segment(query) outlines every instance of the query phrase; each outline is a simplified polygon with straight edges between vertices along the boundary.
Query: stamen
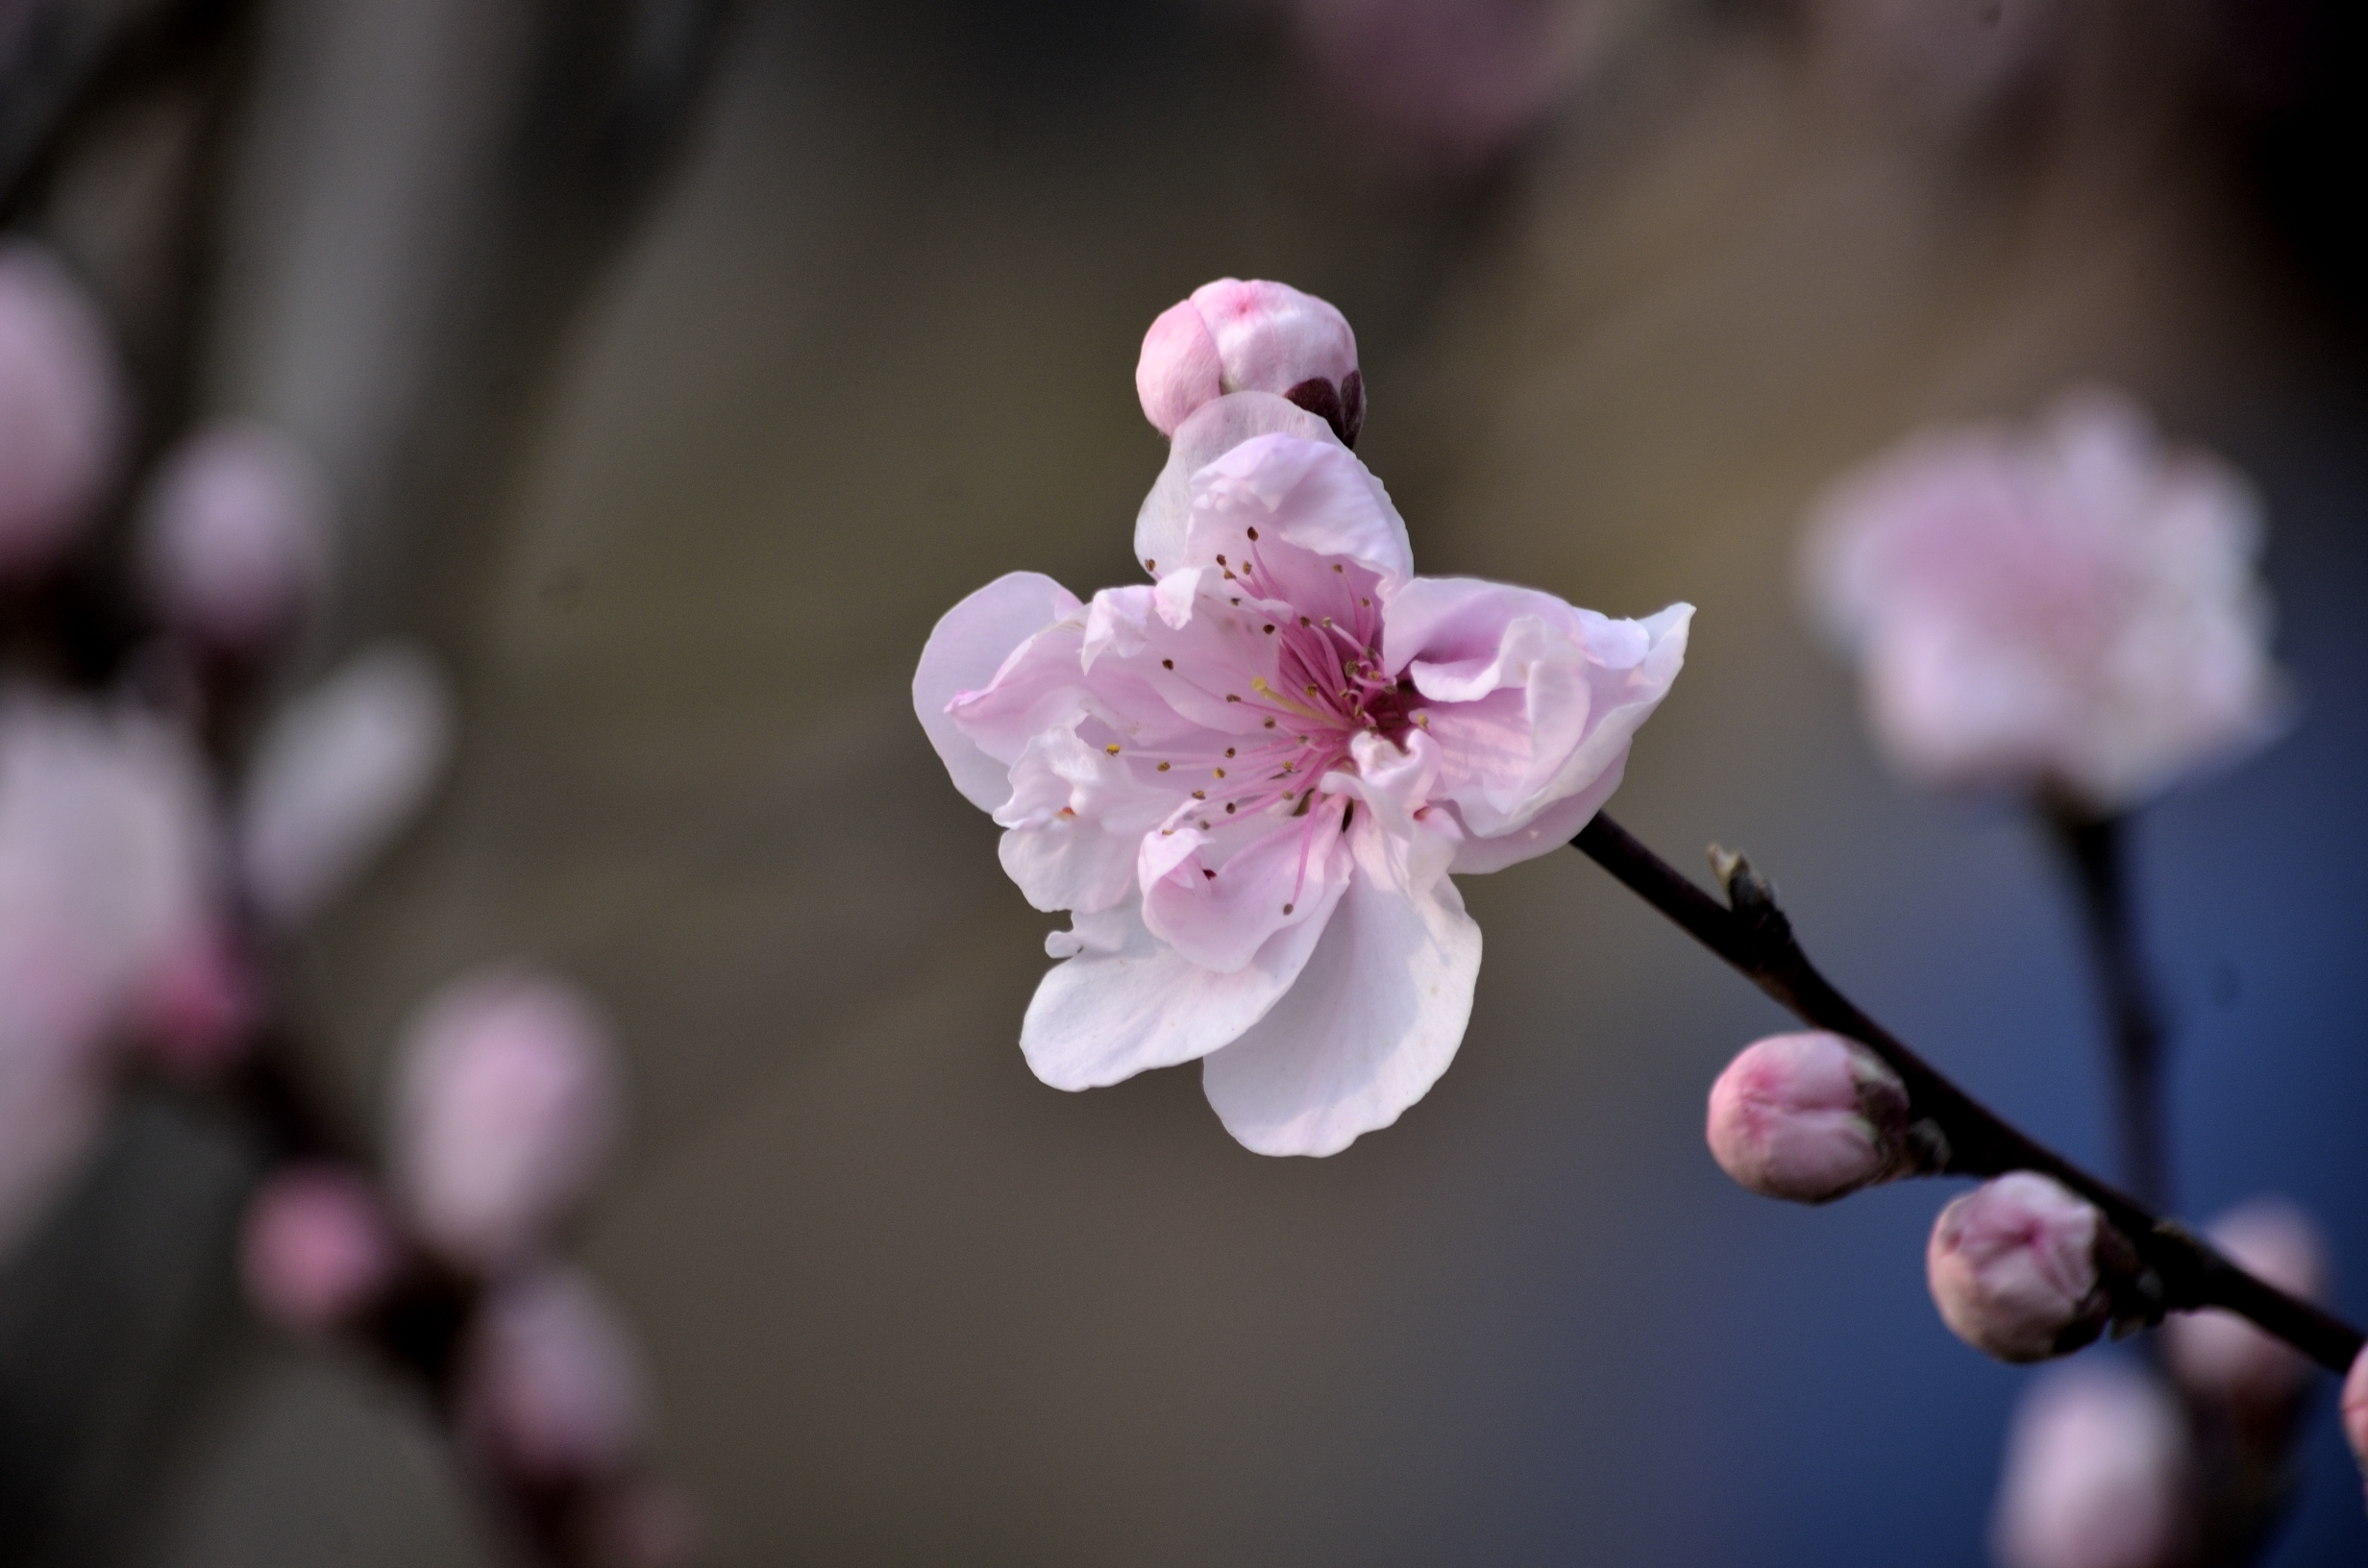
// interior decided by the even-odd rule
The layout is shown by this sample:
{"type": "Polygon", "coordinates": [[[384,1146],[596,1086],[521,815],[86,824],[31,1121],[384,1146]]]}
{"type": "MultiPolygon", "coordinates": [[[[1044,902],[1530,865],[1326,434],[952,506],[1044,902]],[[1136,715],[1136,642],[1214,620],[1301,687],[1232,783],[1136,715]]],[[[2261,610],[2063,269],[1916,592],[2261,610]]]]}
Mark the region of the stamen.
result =
{"type": "Polygon", "coordinates": [[[1229,815],[1235,814],[1237,805],[1233,802],[1228,802],[1225,807],[1225,811],[1229,815]]]}
{"type": "Polygon", "coordinates": [[[1260,537],[1258,532],[1254,526],[1246,528],[1246,535],[1249,540],[1253,542],[1257,541],[1260,537]]]}
{"type": "Polygon", "coordinates": [[[1144,564],[1147,570],[1155,571],[1156,567],[1155,559],[1146,558],[1144,564]]]}
{"type": "Polygon", "coordinates": [[[1203,867],[1204,878],[1212,880],[1218,875],[1217,871],[1203,867]]]}
{"type": "Polygon", "coordinates": [[[1233,694],[1228,694],[1226,699],[1228,702],[1237,703],[1243,700],[1239,695],[1233,694]]]}
{"type": "Polygon", "coordinates": [[[1115,743],[1105,746],[1105,750],[1108,755],[1115,756],[1121,754],[1121,746],[1115,743]]]}
{"type": "Polygon", "coordinates": [[[1213,771],[1215,776],[1221,779],[1225,776],[1225,771],[1221,768],[1216,768],[1213,771]]]}
{"type": "Polygon", "coordinates": [[[1286,902],[1282,907],[1282,914],[1287,917],[1294,913],[1295,905],[1293,902],[1286,902]]]}
{"type": "Polygon", "coordinates": [[[1345,571],[1344,565],[1340,563],[1334,563],[1332,570],[1337,574],[1342,574],[1345,571]]]}
{"type": "Polygon", "coordinates": [[[1224,755],[1229,758],[1235,757],[1237,748],[1229,747],[1225,750],[1224,755]]]}
{"type": "Polygon", "coordinates": [[[1274,624],[1270,623],[1264,625],[1263,629],[1266,634],[1273,634],[1276,629],[1274,624]]]}
{"type": "Polygon", "coordinates": [[[1215,557],[1217,563],[1221,567],[1227,565],[1226,556],[1221,553],[1215,557]]]}
{"type": "Polygon", "coordinates": [[[1271,729],[1276,727],[1276,721],[1271,718],[1268,718],[1264,723],[1264,727],[1271,729]]]}
{"type": "Polygon", "coordinates": [[[1170,671],[1174,670],[1174,664],[1172,658],[1164,658],[1162,661],[1163,668],[1170,671]]]}
{"type": "Polygon", "coordinates": [[[1165,772],[1171,770],[1171,763],[1166,761],[1162,761],[1157,766],[1157,771],[1165,772]]]}
{"type": "Polygon", "coordinates": [[[1194,798],[1203,800],[1207,798],[1205,791],[1196,790],[1192,793],[1194,798]]]}

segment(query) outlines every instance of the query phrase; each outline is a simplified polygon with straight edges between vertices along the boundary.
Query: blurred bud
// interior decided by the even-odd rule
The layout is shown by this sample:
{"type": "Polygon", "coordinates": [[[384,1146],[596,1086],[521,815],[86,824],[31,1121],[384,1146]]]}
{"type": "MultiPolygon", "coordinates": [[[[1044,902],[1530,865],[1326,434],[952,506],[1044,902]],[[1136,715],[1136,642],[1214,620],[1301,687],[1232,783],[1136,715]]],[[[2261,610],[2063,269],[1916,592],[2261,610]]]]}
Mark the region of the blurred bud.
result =
{"type": "Polygon", "coordinates": [[[573,1531],[580,1559],[595,1568],[687,1568],[702,1557],[706,1537],[698,1508],[673,1485],[637,1475],[600,1488],[585,1501],[573,1531]]]}
{"type": "Polygon", "coordinates": [[[2002,1568],[2176,1568],[2196,1530],[2183,1501],[2191,1494],[2186,1432],[2182,1412],[2158,1384],[2134,1369],[2108,1360],[2051,1369],[2025,1394],[2011,1428],[1992,1527],[1993,1547],[2002,1568]]]}
{"type": "Polygon", "coordinates": [[[635,1351],[625,1329],[583,1279],[572,1272],[551,1266],[499,1285],[482,1302],[465,1351],[460,1400],[463,1427],[505,1470],[547,1484],[614,1476],[625,1468],[644,1439],[646,1399],[635,1351]]]}
{"type": "Polygon", "coordinates": [[[289,631],[321,592],[327,561],[329,506],[326,485],[304,452],[275,429],[254,424],[225,423],[210,427],[183,444],[165,462],[144,504],[143,544],[148,589],[168,623],[201,644],[222,651],[256,652],[289,631]]]}
{"type": "MultiPolygon", "coordinates": [[[[2313,1368],[2300,1353],[2232,1313],[2211,1311],[2172,1316],[2160,1332],[2168,1366],[2183,1386],[2198,1396],[2255,1415],[2275,1416],[2306,1388],[2313,1368]]],[[[2220,1215],[2208,1226],[2208,1238],[2237,1264],[2271,1285],[2306,1300],[2324,1301],[2330,1285],[2326,1246],[2317,1226],[2300,1208],[2278,1198],[2259,1198],[2220,1215]]]]}
{"type": "Polygon", "coordinates": [[[1909,1095],[1897,1075],[1866,1047],[1837,1035],[1819,1032],[1773,1036],[1749,1046],[1722,1073],[1710,1093],[1707,1138],[1720,1167],[1743,1187],[1764,1195],[1808,1203],[1824,1203],[1898,1174],[1908,1167],[1909,1095]]]}
{"type": "Polygon", "coordinates": [[[1353,334],[1343,314],[1326,302],[1279,282],[1222,279],[1197,288],[1191,297],[1162,313],[1147,332],[1136,375],[1139,395],[1147,419],[1168,437],[1195,411],[1224,394],[1254,390],[1279,395],[1326,421],[1344,443],[1353,448],[1364,418],[1364,393],[1353,334]]]}
{"type": "Polygon", "coordinates": [[[306,1334],[323,1333],[352,1319],[377,1299],[393,1281],[401,1262],[401,1245],[374,1190],[357,1172],[332,1164],[304,1164],[284,1169],[266,1179],[251,1200],[244,1222],[241,1252],[242,1274],[249,1298],[261,1314],[284,1329],[306,1334]]]}
{"type": "Polygon", "coordinates": [[[401,1046],[391,1155],[394,1185],[403,1207],[424,1239],[453,1260],[487,1272],[512,1262],[536,1244],[585,1192],[611,1142],[618,1115],[615,1072],[605,1028],[579,992],[560,982],[519,969],[492,969],[465,977],[432,997],[401,1046]]]}
{"type": "Polygon", "coordinates": [[[229,1066],[244,1053],[262,1013],[259,981],[225,919],[216,919],[189,927],[163,956],[158,967],[144,979],[136,1006],[136,1025],[140,1044],[150,1058],[172,1070],[190,1075],[210,1074],[229,1066]]]}
{"type": "Polygon", "coordinates": [[[2143,412],[2122,398],[2094,392],[2061,400],[2036,430],[1978,427],[1921,435],[1846,477],[1821,502],[1803,560],[1807,590],[1829,629],[1860,659],[1867,721],[1882,750],[1903,773],[1936,786],[2057,792],[2099,815],[2134,806],[2196,770],[2231,761],[2274,738],[2285,713],[2282,683],[2268,655],[2269,606],[2255,568],[2261,536],[2255,492],[2225,466],[2196,453],[2164,453],[2143,412]]]}
{"type": "Polygon", "coordinates": [[[1988,1182],[1947,1205],[1938,1217],[1928,1247],[1928,1279],[1932,1294],[1946,1324],[1965,1342],[2002,1360],[2027,1363],[2068,1353],[2095,1340],[2108,1322],[2109,1300],[2100,1279],[2096,1246],[2107,1225],[2097,1211],[2051,1179],[2032,1172],[2014,1172],[1988,1182]]]}
{"type": "Polygon", "coordinates": [[[280,924],[294,924],[317,913],[349,883],[422,804],[447,760],[453,719],[443,681],[426,655],[408,646],[387,644],[358,656],[280,712],[264,737],[250,771],[239,819],[238,856],[247,891],[259,910],[280,924]]]}
{"type": "Polygon", "coordinates": [[[92,518],[104,494],[120,448],[126,416],[125,396],[106,324],[93,303],[56,258],[35,243],[0,241],[0,578],[20,578],[52,563],[92,518]]]}
{"type": "Polygon", "coordinates": [[[2368,1350],[2364,1350],[2354,1362],[2343,1386],[2341,1397],[2341,1417],[2346,1436],[2356,1461],[2364,1470],[2368,1470],[2368,1350]]]}

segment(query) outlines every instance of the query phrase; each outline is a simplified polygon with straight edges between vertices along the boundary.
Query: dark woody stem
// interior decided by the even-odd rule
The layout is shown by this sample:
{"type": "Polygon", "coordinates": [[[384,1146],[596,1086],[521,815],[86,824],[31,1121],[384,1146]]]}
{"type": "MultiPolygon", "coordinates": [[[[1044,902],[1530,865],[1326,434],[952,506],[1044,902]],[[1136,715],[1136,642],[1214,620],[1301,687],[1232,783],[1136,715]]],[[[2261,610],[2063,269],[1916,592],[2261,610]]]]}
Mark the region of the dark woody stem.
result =
{"type": "Polygon", "coordinates": [[[1879,1055],[1905,1082],[1913,1118],[1935,1131],[1927,1172],[1987,1178],[2024,1169],[2046,1175],[2091,1203],[2134,1248],[2139,1262],[2134,1285],[2139,1315],[2156,1322],[2167,1311],[2218,1308],[2237,1313],[2337,1374],[2346,1371],[2363,1349],[2363,1335],[2350,1325],[2240,1269],[2176,1220],[2159,1218],[2140,1203],[2026,1136],[1964,1092],[1844,996],[1811,965],[1766,882],[1740,858],[1714,854],[1731,902],[1724,907],[1606,816],[1599,814],[1571,844],[1807,1024],[1859,1041],[1879,1055]]]}
{"type": "Polygon", "coordinates": [[[2079,892],[2092,965],[2110,1019],[2122,1171],[2138,1200],[2157,1208],[2168,1207],[2171,1198],[2163,1124],[2162,1056],[2165,1032],[2138,947],[2128,884],[2125,818],[2093,816],[2066,803],[2051,801],[2042,808],[2049,829],[2079,892]]]}

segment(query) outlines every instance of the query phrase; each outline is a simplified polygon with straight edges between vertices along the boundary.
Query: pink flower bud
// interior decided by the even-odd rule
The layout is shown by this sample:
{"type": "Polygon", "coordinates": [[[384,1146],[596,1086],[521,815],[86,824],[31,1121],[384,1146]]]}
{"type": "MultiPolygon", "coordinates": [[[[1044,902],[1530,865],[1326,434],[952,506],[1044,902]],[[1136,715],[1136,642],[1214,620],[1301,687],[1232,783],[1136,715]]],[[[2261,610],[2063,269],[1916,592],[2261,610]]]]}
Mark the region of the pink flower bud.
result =
{"type": "Polygon", "coordinates": [[[275,717],[252,767],[239,815],[238,859],[249,893],[259,909],[280,923],[290,925],[314,914],[345,887],[421,805],[444,765],[453,737],[450,700],[433,664],[416,649],[394,644],[360,654],[275,717]]]}
{"type": "Polygon", "coordinates": [[[125,421],[124,395],[105,322],[90,300],[55,257],[35,244],[0,242],[0,577],[21,577],[53,562],[95,513],[116,460],[125,421]]]}
{"type": "Polygon", "coordinates": [[[1325,420],[1344,443],[1353,447],[1364,418],[1364,392],[1353,333],[1342,314],[1325,301],[1278,282],[1223,279],[1204,285],[1156,319],[1146,335],[1136,376],[1138,391],[1147,419],[1169,437],[1193,412],[1224,394],[1253,390],[1279,395],[1325,420]]]}
{"type": "Polygon", "coordinates": [[[1810,1203],[1824,1203],[1902,1172],[1906,1159],[1909,1098],[1901,1080],[1871,1050],[1837,1035],[1819,1032],[1773,1036],[1749,1046],[1720,1074],[1710,1094],[1707,1137],[1719,1165],[1741,1186],[1764,1195],[1810,1203]]]}
{"type": "Polygon", "coordinates": [[[404,1210],[425,1240],[456,1261],[489,1272],[511,1262],[534,1246],[584,1193],[611,1141],[617,1116],[617,1090],[606,1031],[583,997],[561,982],[520,969],[497,968],[463,978],[431,1000],[401,1047],[391,1160],[395,1188],[404,1210]]]}
{"type": "Polygon", "coordinates": [[[2195,1531],[2183,1501],[2189,1491],[2189,1460],[2184,1422],[2176,1405],[2154,1379],[2110,1360],[2055,1368],[2036,1382],[2020,1404],[2010,1433],[1991,1533],[2000,1568],[2175,1568],[2195,1531]]]}
{"type": "Polygon", "coordinates": [[[268,1320],[294,1332],[315,1335],[334,1328],[363,1310],[392,1283],[401,1262],[401,1247],[374,1189],[354,1171],[332,1164],[304,1164],[269,1176],[251,1200],[244,1222],[241,1252],[242,1274],[250,1300],[268,1320]]]}
{"type": "Polygon", "coordinates": [[[644,1437],[646,1402],[641,1372],[628,1333],[580,1275],[555,1267],[540,1270],[498,1286],[485,1301],[469,1336],[462,1377],[462,1425],[502,1467],[535,1481],[553,1482],[610,1476],[625,1467],[644,1437]]]}
{"type": "Polygon", "coordinates": [[[1970,1345],[2005,1361],[2026,1363],[2067,1353],[2094,1340],[2106,1325],[2109,1305],[2095,1253],[2106,1224],[2097,1211],[2051,1179],[2032,1172],[2013,1172],[1986,1183],[1946,1206],[1938,1217],[1928,1247],[1928,1281],[1938,1310],[1952,1331],[1970,1345]]]}
{"type": "MultiPolygon", "coordinates": [[[[2232,1313],[2212,1311],[2173,1316],[2161,1328],[2162,1344],[2169,1367],[2183,1385],[2198,1396],[2246,1412],[2272,1415],[2288,1406],[2307,1385],[2312,1366],[2301,1354],[2232,1313]]],[[[2323,1300],[2330,1285],[2327,1253],[2317,1227],[2300,1208],[2277,1198],[2257,1198],[2216,1218],[2208,1228],[2208,1238],[2239,1265],[2272,1285],[2307,1300],[2323,1300]]]]}
{"type": "Polygon", "coordinates": [[[211,427],[184,444],[166,462],[146,502],[143,543],[149,591],[169,623],[204,645],[229,651],[255,651],[288,631],[318,594],[325,573],[330,504],[324,482],[303,451],[279,431],[259,424],[228,423],[211,427]]]}
{"type": "Polygon", "coordinates": [[[184,1075],[206,1075],[219,1070],[236,1060],[246,1048],[263,1009],[259,981],[224,919],[216,919],[191,927],[177,941],[144,981],[136,1008],[136,1024],[140,1043],[151,1059],[184,1075]]]}
{"type": "Polygon", "coordinates": [[[2346,1436],[2356,1460],[2363,1470],[2368,1470],[2368,1350],[2364,1350],[2354,1362],[2343,1386],[2341,1397],[2341,1416],[2346,1436]]]}

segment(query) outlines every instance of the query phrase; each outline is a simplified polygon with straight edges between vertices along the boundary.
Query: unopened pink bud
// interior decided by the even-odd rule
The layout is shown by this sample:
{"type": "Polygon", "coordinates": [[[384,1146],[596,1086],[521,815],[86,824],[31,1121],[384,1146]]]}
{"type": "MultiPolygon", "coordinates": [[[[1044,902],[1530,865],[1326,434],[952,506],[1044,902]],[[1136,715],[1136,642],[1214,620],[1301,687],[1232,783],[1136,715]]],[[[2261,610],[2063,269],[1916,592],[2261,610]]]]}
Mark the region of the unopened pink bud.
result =
{"type": "Polygon", "coordinates": [[[125,420],[124,396],[106,324],[91,301],[54,256],[28,241],[0,243],[0,577],[20,577],[51,563],[93,517],[118,453],[125,420]]]}
{"type": "Polygon", "coordinates": [[[1167,436],[1201,406],[1227,393],[1257,390],[1281,396],[1327,421],[1344,443],[1353,447],[1364,418],[1364,391],[1352,331],[1343,315],[1328,303],[1280,282],[1223,279],[1204,285],[1156,319],[1146,336],[1135,379],[1147,418],[1167,436]]]}
{"type": "Polygon", "coordinates": [[[613,1475],[625,1466],[644,1438],[646,1397],[634,1350],[626,1330],[581,1278],[564,1269],[548,1268],[500,1286],[487,1299],[470,1335],[463,1374],[463,1425],[503,1467],[536,1481],[557,1482],[613,1475]]]}
{"type": "Polygon", "coordinates": [[[244,1053],[263,1007],[259,979],[225,920],[218,919],[190,926],[147,978],[136,1007],[136,1035],[145,1053],[160,1064],[183,1074],[202,1075],[220,1070],[244,1053]]]}
{"type": "Polygon", "coordinates": [[[1948,1205],[1938,1217],[1928,1247],[1928,1280],[1933,1296],[1948,1327],[1968,1344],[2005,1361],[2029,1362],[2065,1354],[2094,1340],[2106,1325],[2110,1303],[2101,1282],[2096,1250],[2106,1223],[2096,1210],[2051,1179],[2032,1172],[2014,1172],[1988,1182],[1948,1205]]]}
{"type": "MultiPolygon", "coordinates": [[[[2232,1313],[2211,1311],[2170,1317],[2160,1331],[2168,1365],[2183,1385],[2198,1396],[2248,1412],[2273,1414],[2290,1404],[2308,1384],[2311,1364],[2298,1352],[2232,1313]]],[[[2324,1299],[2330,1284],[2327,1254],[2319,1229],[2301,1209],[2281,1199],[2261,1197],[2221,1215],[2208,1227],[2208,1239],[2241,1267],[2281,1289],[2315,1302],[2324,1299]]]]}
{"type": "Polygon", "coordinates": [[[2195,1530],[2183,1502],[2190,1487],[2185,1423],[2175,1404],[2155,1381],[2129,1367],[2108,1361],[2055,1368],[2036,1383],[2023,1400],[2012,1426],[1992,1529],[1993,1547],[2001,1568],[2175,1568],[2195,1530]]]}
{"type": "Polygon", "coordinates": [[[283,925],[295,923],[318,912],[348,884],[421,805],[442,770],[452,740],[452,708],[441,677],[427,655],[403,645],[386,645],[358,655],[278,714],[262,740],[248,779],[239,814],[237,853],[247,891],[261,911],[283,925]]]}
{"type": "Polygon", "coordinates": [[[288,437],[265,426],[227,422],[210,428],[185,443],[166,462],[145,504],[144,544],[149,590],[168,622],[202,644],[228,651],[254,651],[288,632],[317,595],[325,574],[330,505],[326,486],[309,459],[288,437]]]}
{"type": "Polygon", "coordinates": [[[455,1261],[488,1271],[511,1262],[539,1241],[583,1194],[610,1144],[618,1113],[615,1073],[605,1029],[586,1001],[571,986],[523,969],[500,968],[466,977],[436,995],[412,1026],[403,1046],[391,1154],[395,1188],[404,1209],[424,1239],[455,1261]]]}
{"type": "Polygon", "coordinates": [[[1741,1186],[1764,1195],[1809,1203],[1826,1203],[1904,1170],[1910,1100],[1899,1077],[1866,1047],[1834,1034],[1817,1032],[1773,1036],[1749,1046],[1720,1074],[1710,1094],[1707,1138],[1719,1165],[1741,1186]]]}
{"type": "Polygon", "coordinates": [[[2341,1417],[2347,1438],[2356,1461],[2364,1470],[2368,1470],[2368,1350],[2364,1350],[2354,1362],[2344,1384],[2341,1397],[2341,1417]]]}
{"type": "Polygon", "coordinates": [[[267,1179],[251,1201],[245,1220],[241,1254],[242,1271],[249,1298],[264,1316],[284,1328],[306,1334],[323,1333],[347,1321],[376,1299],[393,1280],[401,1261],[401,1248],[375,1191],[357,1173],[333,1164],[305,1164],[284,1170],[267,1179]]]}

